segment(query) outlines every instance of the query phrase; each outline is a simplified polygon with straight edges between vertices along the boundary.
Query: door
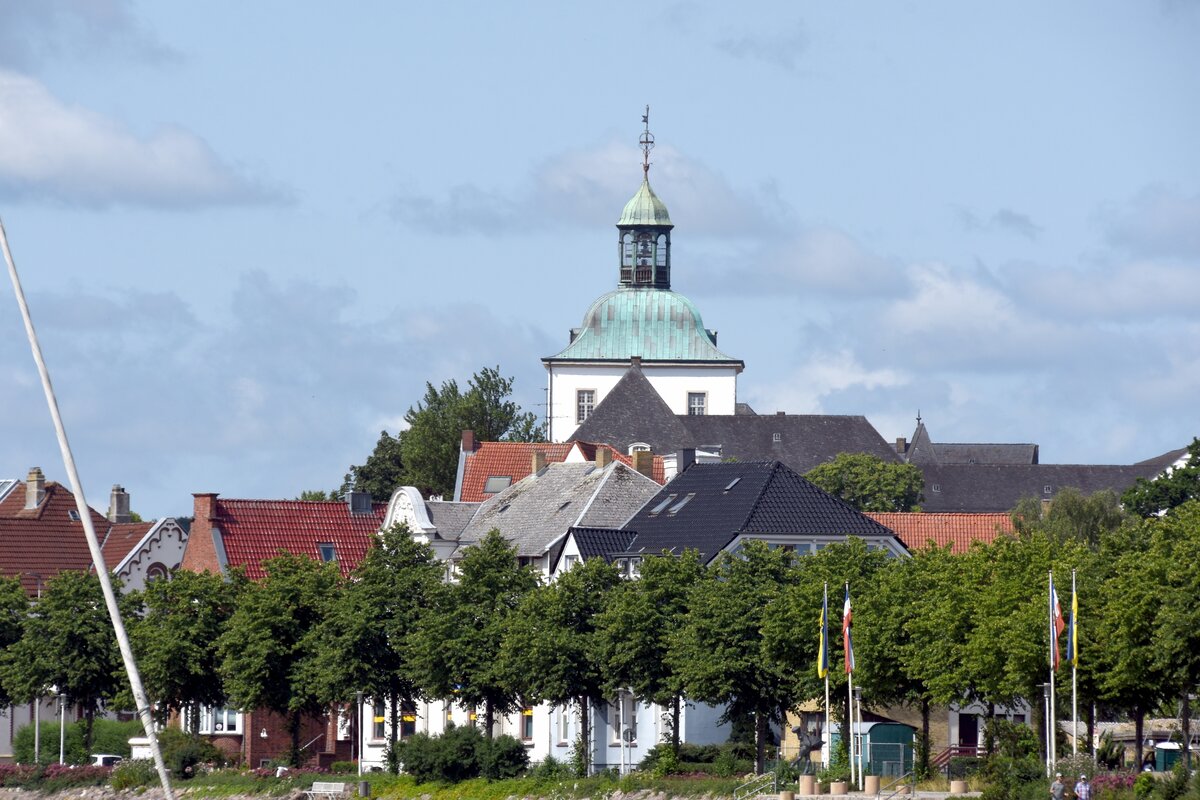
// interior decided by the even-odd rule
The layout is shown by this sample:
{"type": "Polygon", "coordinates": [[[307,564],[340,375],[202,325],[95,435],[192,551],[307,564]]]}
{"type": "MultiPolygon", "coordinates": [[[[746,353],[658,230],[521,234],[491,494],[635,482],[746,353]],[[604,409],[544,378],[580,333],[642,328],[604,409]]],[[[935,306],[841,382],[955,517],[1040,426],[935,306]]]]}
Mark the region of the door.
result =
{"type": "Polygon", "coordinates": [[[972,714],[964,714],[960,713],[958,720],[958,734],[959,738],[958,745],[962,748],[969,748],[974,749],[978,747],[979,728],[978,717],[972,714]]]}

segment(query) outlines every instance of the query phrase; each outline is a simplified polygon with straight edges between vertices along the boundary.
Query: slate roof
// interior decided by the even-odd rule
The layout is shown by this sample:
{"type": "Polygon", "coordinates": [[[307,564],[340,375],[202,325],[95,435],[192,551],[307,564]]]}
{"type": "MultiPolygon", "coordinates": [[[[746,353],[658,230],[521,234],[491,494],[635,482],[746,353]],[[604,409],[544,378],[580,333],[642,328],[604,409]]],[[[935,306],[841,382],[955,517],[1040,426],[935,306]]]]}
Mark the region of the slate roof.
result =
{"type": "Polygon", "coordinates": [[[606,468],[597,470],[592,463],[551,463],[541,472],[529,476],[482,503],[462,533],[463,544],[480,540],[495,527],[511,543],[517,547],[517,556],[537,557],[546,552],[548,546],[574,526],[618,528],[662,487],[618,461],[606,468]]]}
{"type": "Polygon", "coordinates": [[[1010,512],[1022,498],[1050,499],[1063,488],[1074,488],[1087,495],[1108,488],[1120,494],[1133,485],[1137,478],[1152,478],[1162,471],[1161,465],[1144,463],[1132,465],[1070,465],[1048,464],[1020,465],[919,465],[926,477],[921,508],[926,512],[1010,512]]]}
{"type": "Polygon", "coordinates": [[[894,538],[893,532],[820,489],[779,461],[755,462],[694,463],[657,493],[622,529],[638,533],[632,547],[643,552],[680,551],[686,548],[697,549],[704,560],[711,560],[737,536],[743,534],[765,534],[819,536],[857,536],[867,538],[894,538]],[[675,511],[671,509],[690,495],[690,499],[675,511]]]}
{"type": "Polygon", "coordinates": [[[934,443],[923,421],[918,418],[917,427],[910,442],[907,446],[904,458],[909,463],[917,465],[956,465],[1030,465],[1039,463],[1039,448],[1037,444],[1027,443],[1010,444],[1000,443],[934,443]]]}
{"type": "Polygon", "coordinates": [[[572,527],[569,532],[573,536],[581,555],[585,560],[597,557],[602,557],[610,561],[613,554],[629,552],[637,536],[635,532],[601,528],[572,527]]]}
{"type": "Polygon", "coordinates": [[[780,460],[796,471],[803,473],[843,452],[870,453],[892,464],[900,460],[894,449],[863,416],[833,415],[756,415],[746,405],[734,415],[676,415],[658,394],[638,366],[630,367],[584,423],[577,428],[571,440],[604,441],[625,452],[633,442],[645,442],[655,453],[673,453],[685,448],[708,450],[718,448],[722,457],[748,461],[780,460]]]}
{"type": "MultiPolygon", "coordinates": [[[[82,523],[70,517],[77,510],[74,495],[66,486],[49,480],[44,483],[44,497],[36,509],[25,510],[26,482],[17,480],[0,503],[0,574],[9,577],[18,577],[25,591],[32,597],[37,594],[39,577],[43,584],[63,570],[84,571],[91,569],[92,563],[82,523]]],[[[105,516],[91,508],[92,521],[97,535],[103,540],[110,524],[105,516]]],[[[113,567],[123,555],[110,559],[113,567]]]]}
{"type": "Polygon", "coordinates": [[[430,520],[437,528],[438,536],[443,539],[450,540],[458,539],[481,503],[474,502],[430,502],[426,501],[425,507],[430,520]]]}
{"type": "Polygon", "coordinates": [[[532,459],[535,452],[545,453],[548,463],[564,461],[573,445],[566,443],[481,442],[473,453],[466,453],[461,491],[457,499],[463,502],[482,502],[493,495],[483,491],[490,476],[508,476],[513,484],[532,473],[532,459]]]}
{"type": "Polygon", "coordinates": [[[949,545],[955,554],[966,552],[974,542],[990,543],[1003,534],[1013,534],[1014,528],[1010,515],[1006,513],[934,513],[912,512],[866,512],[867,516],[894,531],[909,550],[923,549],[932,546],[941,548],[949,545]]]}
{"type": "Polygon", "coordinates": [[[245,566],[247,577],[259,579],[265,576],[262,561],[279,555],[280,551],[320,559],[318,544],[329,543],[334,545],[341,574],[347,574],[361,562],[384,520],[387,503],[373,503],[372,513],[352,515],[346,502],[336,501],[264,500],[228,499],[217,497],[214,502],[214,526],[218,528],[229,566],[245,566]]]}
{"type": "Polygon", "coordinates": [[[587,310],[580,328],[573,332],[573,340],[560,353],[543,358],[544,363],[563,361],[630,361],[634,356],[649,361],[726,364],[740,368],[745,365],[741,360],[730,357],[717,348],[715,334],[705,328],[699,311],[689,298],[668,289],[623,286],[600,297],[587,310]]]}

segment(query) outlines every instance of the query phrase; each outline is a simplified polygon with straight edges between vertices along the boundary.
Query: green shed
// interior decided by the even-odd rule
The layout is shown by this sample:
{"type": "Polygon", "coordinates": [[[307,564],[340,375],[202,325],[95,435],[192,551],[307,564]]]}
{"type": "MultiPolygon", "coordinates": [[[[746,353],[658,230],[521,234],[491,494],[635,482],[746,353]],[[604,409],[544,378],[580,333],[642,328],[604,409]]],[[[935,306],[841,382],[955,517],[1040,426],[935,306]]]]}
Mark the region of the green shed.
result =
{"type": "Polygon", "coordinates": [[[1164,772],[1172,770],[1180,758],[1181,754],[1181,745],[1175,742],[1163,742],[1155,745],[1155,771],[1164,772]]]}
{"type": "Polygon", "coordinates": [[[898,777],[912,770],[914,754],[913,746],[916,729],[910,725],[894,722],[868,722],[852,726],[857,738],[861,745],[861,760],[866,766],[865,773],[885,777],[898,777]]]}

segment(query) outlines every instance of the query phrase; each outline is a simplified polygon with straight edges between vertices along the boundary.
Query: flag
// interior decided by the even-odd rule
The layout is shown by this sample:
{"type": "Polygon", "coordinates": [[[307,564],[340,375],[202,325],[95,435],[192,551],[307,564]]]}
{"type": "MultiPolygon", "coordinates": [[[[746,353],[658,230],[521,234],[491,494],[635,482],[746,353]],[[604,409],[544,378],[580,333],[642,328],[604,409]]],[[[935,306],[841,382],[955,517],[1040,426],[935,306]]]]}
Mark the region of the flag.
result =
{"type": "Polygon", "coordinates": [[[1072,600],[1069,621],[1067,628],[1068,637],[1067,642],[1067,660],[1073,668],[1078,666],[1078,630],[1077,626],[1078,606],[1077,593],[1073,587],[1072,594],[1072,600]]]}
{"type": "Polygon", "coordinates": [[[828,675],[829,663],[828,620],[828,612],[827,587],[823,599],[820,620],[819,648],[817,672],[819,678],[825,679],[828,675]]]}
{"type": "Polygon", "coordinates": [[[1051,647],[1051,668],[1056,671],[1060,664],[1060,658],[1059,637],[1066,626],[1056,591],[1051,576],[1050,583],[1051,647]]]}
{"type": "Polygon", "coordinates": [[[855,667],[855,661],[853,652],[851,628],[852,616],[851,603],[848,584],[846,586],[844,603],[842,627],[843,631],[843,641],[845,661],[845,671],[847,674],[852,673],[855,667]]]}

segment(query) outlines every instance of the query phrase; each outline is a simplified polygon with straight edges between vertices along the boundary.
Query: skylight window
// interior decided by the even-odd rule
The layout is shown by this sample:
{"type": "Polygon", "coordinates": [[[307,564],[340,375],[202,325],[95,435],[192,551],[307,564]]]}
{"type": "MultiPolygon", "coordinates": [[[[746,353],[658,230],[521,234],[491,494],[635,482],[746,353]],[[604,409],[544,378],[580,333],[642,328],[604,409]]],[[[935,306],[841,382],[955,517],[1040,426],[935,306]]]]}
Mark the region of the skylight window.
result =
{"type": "Polygon", "coordinates": [[[319,543],[318,548],[320,559],[324,562],[332,562],[337,560],[335,544],[329,543],[319,543]]]}
{"type": "Polygon", "coordinates": [[[650,515],[656,515],[661,512],[676,499],[677,495],[676,494],[672,494],[650,510],[650,515]]]}
{"type": "Polygon", "coordinates": [[[740,476],[735,478],[725,487],[723,491],[727,492],[733,489],[740,481],[741,477],[740,476]]]}
{"type": "Polygon", "coordinates": [[[68,509],[68,515],[69,519],[74,522],[80,522],[80,517],[78,511],[75,509],[68,509]]]}
{"type": "Polygon", "coordinates": [[[668,510],[668,515],[676,515],[695,495],[695,493],[690,493],[668,510]]]}
{"type": "Polygon", "coordinates": [[[512,480],[511,476],[489,476],[486,481],[483,491],[486,494],[495,494],[500,492],[507,488],[511,484],[512,480]]]}

